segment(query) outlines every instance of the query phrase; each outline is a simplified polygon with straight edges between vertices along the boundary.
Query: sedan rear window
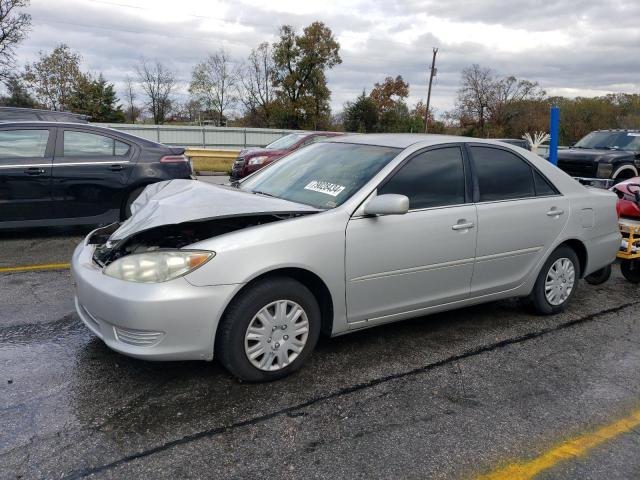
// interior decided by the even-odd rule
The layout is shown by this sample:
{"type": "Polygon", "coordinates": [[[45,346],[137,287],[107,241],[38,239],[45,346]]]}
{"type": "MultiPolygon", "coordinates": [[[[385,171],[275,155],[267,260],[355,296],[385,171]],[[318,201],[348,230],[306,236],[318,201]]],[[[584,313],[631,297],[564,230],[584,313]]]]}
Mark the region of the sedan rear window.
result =
{"type": "Polygon", "coordinates": [[[44,158],[49,135],[49,131],[41,129],[39,130],[8,130],[0,131],[0,158],[14,158],[18,157],[25,158],[44,158]]]}
{"type": "Polygon", "coordinates": [[[127,144],[106,136],[92,133],[75,131],[64,131],[64,156],[111,156],[126,155],[129,148],[127,144]]]}
{"type": "Polygon", "coordinates": [[[242,189],[305,204],[324,209],[336,207],[343,203],[361,188],[399,153],[401,149],[388,147],[341,143],[316,143],[287,156],[255,174],[241,184],[242,189]]]}

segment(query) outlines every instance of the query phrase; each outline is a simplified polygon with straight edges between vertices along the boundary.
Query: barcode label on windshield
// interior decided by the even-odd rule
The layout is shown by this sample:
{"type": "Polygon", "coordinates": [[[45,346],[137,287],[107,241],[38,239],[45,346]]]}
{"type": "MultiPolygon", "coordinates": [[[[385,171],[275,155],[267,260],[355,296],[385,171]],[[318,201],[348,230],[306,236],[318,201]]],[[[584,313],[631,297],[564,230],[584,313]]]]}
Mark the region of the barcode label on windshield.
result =
{"type": "Polygon", "coordinates": [[[309,190],[328,195],[335,197],[341,193],[346,187],[340,185],[334,184],[324,181],[312,181],[303,188],[309,190]]]}

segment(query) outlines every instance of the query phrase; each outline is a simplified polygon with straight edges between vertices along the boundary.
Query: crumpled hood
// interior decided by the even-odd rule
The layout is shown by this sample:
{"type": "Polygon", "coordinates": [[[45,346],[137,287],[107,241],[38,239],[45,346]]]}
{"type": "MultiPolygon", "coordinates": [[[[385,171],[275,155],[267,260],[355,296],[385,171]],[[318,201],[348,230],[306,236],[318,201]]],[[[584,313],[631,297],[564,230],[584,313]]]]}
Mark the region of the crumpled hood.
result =
{"type": "Polygon", "coordinates": [[[141,231],[160,226],[227,216],[268,213],[318,212],[319,210],[310,206],[276,198],[250,193],[230,187],[218,186],[195,180],[171,180],[148,185],[131,206],[132,216],[121,225],[110,237],[110,241],[121,240],[141,231]]]}

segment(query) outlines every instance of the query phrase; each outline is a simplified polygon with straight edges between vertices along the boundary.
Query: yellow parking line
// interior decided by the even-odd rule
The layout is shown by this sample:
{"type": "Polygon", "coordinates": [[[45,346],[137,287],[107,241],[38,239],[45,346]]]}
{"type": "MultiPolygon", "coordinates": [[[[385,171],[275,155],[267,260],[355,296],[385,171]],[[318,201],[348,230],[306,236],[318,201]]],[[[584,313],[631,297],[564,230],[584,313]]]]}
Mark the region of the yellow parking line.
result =
{"type": "Polygon", "coordinates": [[[626,417],[592,432],[583,435],[560,444],[529,461],[518,463],[513,463],[492,472],[475,477],[479,480],[528,480],[533,478],[542,471],[552,468],[560,462],[585,455],[590,450],[599,445],[633,429],[640,426],[640,408],[626,417]]]}
{"type": "Polygon", "coordinates": [[[35,271],[40,270],[69,269],[71,264],[67,263],[59,263],[57,264],[51,264],[33,265],[27,266],[5,267],[0,267],[0,273],[13,272],[35,271]]]}

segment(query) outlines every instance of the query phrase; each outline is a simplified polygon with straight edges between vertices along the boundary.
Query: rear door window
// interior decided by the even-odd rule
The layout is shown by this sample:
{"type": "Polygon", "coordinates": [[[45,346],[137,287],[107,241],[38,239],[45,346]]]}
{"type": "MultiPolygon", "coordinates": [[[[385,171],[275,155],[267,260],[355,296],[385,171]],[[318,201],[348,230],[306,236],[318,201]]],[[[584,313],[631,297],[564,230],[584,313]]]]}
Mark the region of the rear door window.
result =
{"type": "Polygon", "coordinates": [[[64,133],[63,156],[80,156],[84,157],[99,156],[117,156],[126,155],[129,149],[129,145],[106,136],[87,132],[73,131],[66,130],[64,133]]]}
{"type": "Polygon", "coordinates": [[[0,131],[0,158],[44,158],[49,136],[49,131],[45,129],[26,129],[22,130],[4,130],[0,131]]]}
{"type": "Polygon", "coordinates": [[[534,197],[536,194],[531,166],[519,156],[502,149],[481,146],[471,146],[470,150],[473,158],[478,183],[481,202],[508,200],[534,197]]]}

